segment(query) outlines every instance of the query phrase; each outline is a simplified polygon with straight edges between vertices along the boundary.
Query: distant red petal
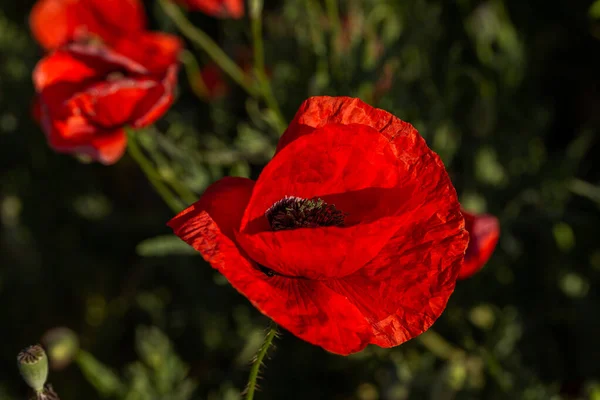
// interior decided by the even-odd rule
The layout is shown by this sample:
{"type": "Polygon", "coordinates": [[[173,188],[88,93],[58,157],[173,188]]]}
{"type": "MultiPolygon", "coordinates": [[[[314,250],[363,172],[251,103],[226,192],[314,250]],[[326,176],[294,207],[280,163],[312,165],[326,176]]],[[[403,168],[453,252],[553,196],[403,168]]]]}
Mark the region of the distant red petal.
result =
{"type": "Polygon", "coordinates": [[[36,91],[40,92],[52,85],[58,83],[64,84],[71,83],[80,87],[84,86],[89,83],[91,79],[103,79],[105,75],[122,70],[137,74],[146,74],[147,70],[141,65],[103,46],[88,46],[73,44],[60,49],[43,58],[36,66],[33,73],[33,79],[36,91]]]}
{"type": "Polygon", "coordinates": [[[29,17],[30,25],[33,35],[40,45],[47,49],[51,49],[56,48],[68,42],[73,33],[73,29],[68,25],[67,4],[70,3],[66,0],[39,0],[34,6],[29,17]]]}
{"type": "Polygon", "coordinates": [[[39,0],[34,6],[30,15],[30,24],[34,37],[45,49],[55,49],[72,41],[84,38],[89,35],[94,35],[99,37],[104,41],[110,44],[120,37],[126,36],[145,30],[146,20],[142,2],[138,0],[39,0]]]}
{"type": "Polygon", "coordinates": [[[90,137],[83,140],[64,140],[59,134],[53,134],[49,135],[49,145],[55,150],[59,152],[73,154],[84,154],[101,163],[107,165],[115,164],[123,155],[126,149],[127,143],[127,138],[125,133],[121,128],[111,132],[105,132],[90,137]]]}
{"type": "Polygon", "coordinates": [[[104,81],[92,86],[81,92],[76,93],[69,101],[72,105],[72,107],[77,109],[93,124],[102,129],[113,129],[127,124],[134,119],[136,111],[147,95],[150,91],[162,86],[158,82],[148,79],[135,79],[123,78],[112,82],[108,82],[104,81]]]}
{"type": "Polygon", "coordinates": [[[174,102],[174,95],[177,78],[178,66],[174,64],[168,68],[165,75],[160,82],[160,85],[156,85],[151,89],[137,106],[136,111],[133,115],[133,119],[131,125],[135,128],[139,128],[147,126],[153,123],[161,117],[174,102]]]}
{"type": "Polygon", "coordinates": [[[230,178],[219,181],[210,188],[201,200],[181,213],[169,222],[175,233],[202,254],[206,261],[223,274],[236,289],[250,300],[260,311],[297,336],[309,342],[321,346],[334,353],[347,354],[362,350],[371,336],[371,329],[359,311],[342,296],[336,293],[321,282],[315,281],[266,276],[253,261],[246,257],[221,229],[229,230],[238,224],[242,214],[235,215],[235,210],[241,210],[238,203],[249,200],[253,181],[230,178]],[[217,224],[204,208],[215,211],[214,217],[221,222],[217,224]],[[222,208],[221,200],[231,208],[222,208]]]}
{"type": "Polygon", "coordinates": [[[132,60],[142,65],[153,74],[164,74],[171,65],[178,65],[178,60],[179,54],[183,46],[181,39],[174,35],[160,32],[145,32],[135,35],[124,37],[113,45],[113,49],[117,52],[125,55],[132,60]]]}
{"type": "Polygon", "coordinates": [[[488,261],[493,253],[499,239],[500,231],[499,223],[497,218],[489,214],[475,215],[463,210],[462,212],[465,219],[466,228],[470,235],[469,245],[466,252],[463,264],[458,275],[458,279],[466,279],[478,272],[488,261]]]}
{"type": "Polygon", "coordinates": [[[191,10],[198,10],[214,17],[223,18],[231,18],[236,19],[241,18],[244,14],[244,4],[243,0],[177,0],[178,2],[187,6],[191,10]]]}

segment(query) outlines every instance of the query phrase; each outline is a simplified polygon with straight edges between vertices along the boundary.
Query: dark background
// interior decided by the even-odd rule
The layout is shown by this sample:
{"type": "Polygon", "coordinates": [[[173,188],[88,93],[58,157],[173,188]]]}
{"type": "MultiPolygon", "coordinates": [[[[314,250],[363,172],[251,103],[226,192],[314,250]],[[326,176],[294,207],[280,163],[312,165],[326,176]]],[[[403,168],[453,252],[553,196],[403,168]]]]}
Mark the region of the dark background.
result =
{"type": "MultiPolygon", "coordinates": [[[[457,350],[448,353],[435,335],[388,350],[371,347],[351,357],[334,356],[283,331],[264,372],[258,399],[600,399],[600,292],[600,170],[598,130],[600,126],[600,21],[588,13],[592,1],[423,1],[347,1],[340,6],[342,15],[350,15],[341,38],[335,38],[323,2],[299,1],[269,2],[265,15],[265,50],[275,94],[288,121],[305,97],[318,94],[357,96],[414,124],[445,162],[465,208],[494,214],[500,218],[502,234],[494,257],[478,275],[459,283],[446,311],[432,328],[457,350]]],[[[100,398],[103,391],[119,399],[238,399],[248,374],[248,364],[269,322],[205,263],[166,237],[135,251],[141,241],[170,233],[165,224],[173,214],[155,193],[134,161],[128,155],[112,167],[90,164],[51,151],[31,116],[33,93],[30,72],[43,53],[30,36],[26,20],[33,1],[0,0],[0,306],[0,399],[22,399],[27,395],[14,364],[19,349],[37,342],[50,327],[65,326],[77,333],[82,348],[114,372],[114,376],[84,355],[64,370],[51,372],[50,380],[63,399],[100,398]]],[[[178,102],[152,133],[145,133],[146,150],[154,160],[200,194],[206,185],[223,175],[256,176],[273,151],[277,135],[262,104],[252,100],[230,81],[227,96],[209,101],[195,97],[182,70],[178,102]],[[164,143],[175,146],[181,152],[166,152],[164,143]]],[[[217,40],[234,59],[250,45],[249,21],[216,20],[195,12],[190,19],[217,40]]],[[[145,2],[153,28],[177,32],[153,1],[145,2]]],[[[209,57],[188,43],[203,66],[209,57]]]]}

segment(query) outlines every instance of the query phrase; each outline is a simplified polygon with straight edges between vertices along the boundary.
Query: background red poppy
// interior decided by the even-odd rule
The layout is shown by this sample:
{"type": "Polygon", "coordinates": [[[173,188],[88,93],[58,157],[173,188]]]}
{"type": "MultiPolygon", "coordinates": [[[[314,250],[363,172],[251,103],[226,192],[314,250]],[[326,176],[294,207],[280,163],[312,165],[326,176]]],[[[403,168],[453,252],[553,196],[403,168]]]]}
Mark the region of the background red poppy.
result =
{"type": "Polygon", "coordinates": [[[463,265],[459,271],[458,279],[465,279],[477,273],[488,261],[492,255],[496,247],[500,233],[500,229],[498,220],[495,216],[487,214],[478,215],[462,210],[463,215],[465,219],[465,226],[470,235],[469,244],[465,256],[463,265]]]}
{"type": "Polygon", "coordinates": [[[125,125],[137,128],[148,125],[160,117],[172,103],[174,86],[176,82],[177,64],[173,64],[161,73],[153,73],[140,64],[103,46],[73,44],[54,52],[39,62],[34,72],[34,83],[39,96],[42,125],[50,146],[59,152],[85,154],[104,164],[112,164],[121,157],[126,147],[125,125]]]}

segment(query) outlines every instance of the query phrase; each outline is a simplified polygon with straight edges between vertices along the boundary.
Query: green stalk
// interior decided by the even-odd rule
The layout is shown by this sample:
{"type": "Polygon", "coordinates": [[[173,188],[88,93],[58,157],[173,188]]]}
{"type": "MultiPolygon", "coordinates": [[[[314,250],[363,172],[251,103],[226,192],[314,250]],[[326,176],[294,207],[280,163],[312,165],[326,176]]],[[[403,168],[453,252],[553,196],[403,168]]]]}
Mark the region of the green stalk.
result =
{"type": "Polygon", "coordinates": [[[208,54],[217,65],[237,83],[253,97],[258,95],[256,88],[250,83],[242,69],[203,31],[192,24],[178,6],[170,0],[159,0],[159,4],[165,12],[175,24],[182,34],[208,54]]]}
{"type": "Polygon", "coordinates": [[[270,82],[265,70],[264,53],[264,44],[262,34],[262,18],[263,0],[252,0],[249,5],[250,11],[251,26],[253,46],[254,62],[254,71],[259,83],[261,93],[268,107],[275,115],[279,126],[279,130],[283,131],[287,124],[272,90],[270,82]]]}
{"type": "Polygon", "coordinates": [[[171,191],[164,183],[161,177],[155,169],[151,162],[146,157],[138,145],[134,132],[130,130],[128,133],[128,152],[138,164],[147,177],[150,182],[157,192],[173,212],[178,213],[185,207],[174,195],[171,191]]]}
{"type": "Polygon", "coordinates": [[[254,360],[250,373],[246,390],[246,400],[253,400],[256,389],[256,385],[261,365],[263,364],[263,360],[267,353],[274,339],[277,334],[277,326],[273,321],[262,345],[259,349],[254,360]]]}
{"type": "Polygon", "coordinates": [[[430,329],[416,338],[426,348],[433,354],[442,359],[450,360],[456,356],[463,355],[464,351],[455,347],[447,341],[440,335],[432,329],[430,329]]]}

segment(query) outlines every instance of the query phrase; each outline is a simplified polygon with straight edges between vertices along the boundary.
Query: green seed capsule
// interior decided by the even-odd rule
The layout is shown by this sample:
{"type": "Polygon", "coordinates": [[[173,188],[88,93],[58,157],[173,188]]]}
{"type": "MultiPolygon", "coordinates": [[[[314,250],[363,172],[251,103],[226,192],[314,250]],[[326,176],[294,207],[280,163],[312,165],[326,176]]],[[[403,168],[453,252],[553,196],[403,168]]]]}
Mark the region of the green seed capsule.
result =
{"type": "Polygon", "coordinates": [[[29,386],[36,392],[42,392],[48,375],[48,358],[43,348],[39,345],[35,345],[27,348],[20,352],[17,358],[19,371],[22,377],[29,386]]]}

